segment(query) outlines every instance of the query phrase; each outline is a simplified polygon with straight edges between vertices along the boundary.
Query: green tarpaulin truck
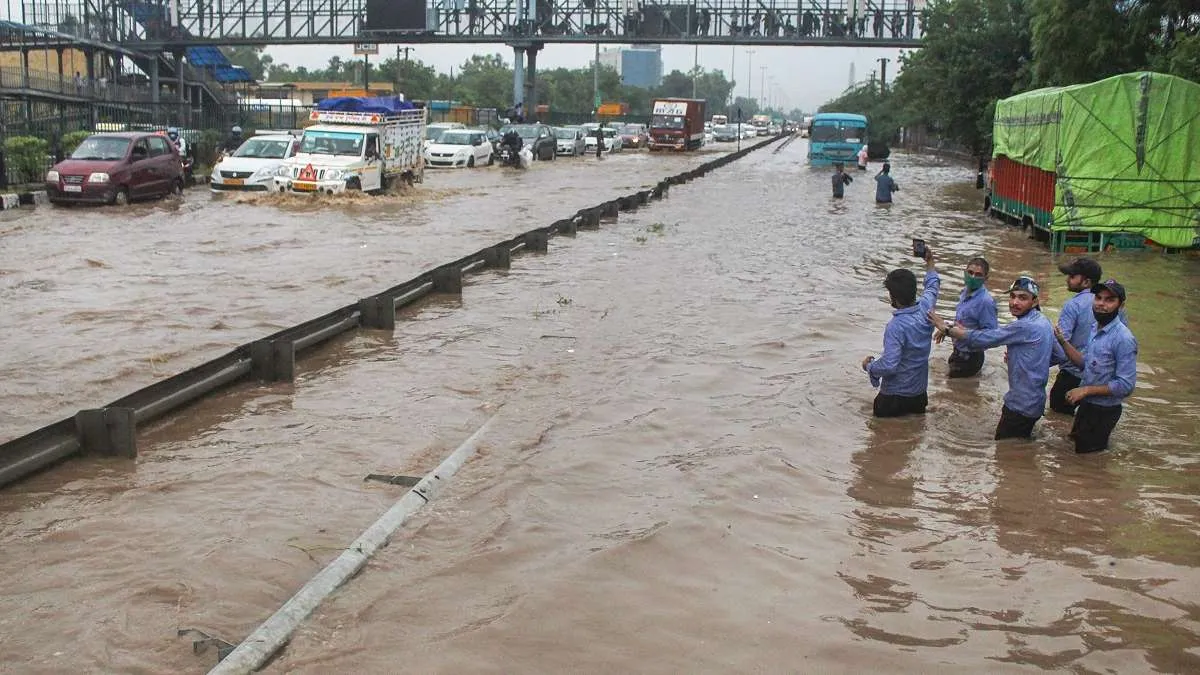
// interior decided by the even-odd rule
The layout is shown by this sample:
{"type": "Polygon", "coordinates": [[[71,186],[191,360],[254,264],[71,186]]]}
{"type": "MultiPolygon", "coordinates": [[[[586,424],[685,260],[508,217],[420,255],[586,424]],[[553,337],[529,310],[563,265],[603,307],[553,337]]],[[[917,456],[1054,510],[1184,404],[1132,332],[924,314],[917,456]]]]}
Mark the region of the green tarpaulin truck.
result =
{"type": "Polygon", "coordinates": [[[1169,75],[1137,71],[1082,85],[1034,90],[998,101],[994,121],[994,148],[986,207],[995,215],[1003,215],[1033,227],[1048,240],[1053,251],[1155,247],[1176,249],[1200,247],[1200,84],[1169,75]]]}

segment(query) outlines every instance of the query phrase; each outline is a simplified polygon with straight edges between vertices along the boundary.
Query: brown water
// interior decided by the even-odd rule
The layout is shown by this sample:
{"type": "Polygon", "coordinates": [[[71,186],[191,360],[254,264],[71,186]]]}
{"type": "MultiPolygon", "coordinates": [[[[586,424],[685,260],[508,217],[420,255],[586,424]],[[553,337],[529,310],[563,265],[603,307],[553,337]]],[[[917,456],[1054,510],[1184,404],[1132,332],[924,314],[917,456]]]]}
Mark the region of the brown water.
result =
{"type": "MultiPolygon", "coordinates": [[[[510,272],[471,277],[461,301],[438,300],[408,313],[393,335],[370,331],[344,338],[301,363],[296,384],[239,387],[144,430],[138,462],[79,459],[0,492],[0,667],[19,672],[205,672],[216,655],[194,656],[178,628],[196,628],[235,641],[249,633],[402,494],[402,488],[362,482],[367,473],[423,474],[497,410],[482,453],[365,570],[315,613],[270,672],[729,672],[962,671],[1195,672],[1200,666],[1200,585],[1197,340],[1189,330],[1200,318],[1200,260],[1149,255],[1102,256],[1105,271],[1128,285],[1131,324],[1140,341],[1139,384],[1106,456],[1079,458],[1070,451],[1063,417],[1042,420],[1035,443],[990,440],[1007,381],[998,352],[975,382],[945,380],[946,346],[935,349],[928,415],[921,419],[870,420],[871,389],[857,364],[877,350],[888,309],[881,279],[894,265],[914,266],[907,240],[922,235],[938,253],[945,284],[940,310],[950,314],[965,259],[983,252],[993,263],[993,291],[1025,269],[1043,278],[1051,310],[1068,295],[1049,255],[1017,231],[980,217],[971,171],[908,155],[892,160],[903,191],[893,207],[875,207],[864,175],[841,203],[828,200],[827,174],[803,166],[803,143],[778,153],[758,152],[598,231],[552,240],[549,256],[519,256],[510,272]]],[[[684,159],[629,155],[604,166],[546,167],[539,181],[514,188],[494,172],[458,173],[428,182],[444,198],[400,207],[426,214],[423,226],[406,226],[355,202],[299,212],[276,205],[210,205],[193,194],[180,207],[271,245],[256,251],[191,227],[162,265],[145,269],[141,290],[120,256],[151,236],[110,242],[106,263],[123,297],[152,297],[163,278],[245,341],[505,236],[674,172],[684,159]],[[318,252],[285,232],[329,232],[334,219],[358,233],[318,252]],[[490,215],[533,212],[537,194],[564,204],[509,230],[490,215]],[[244,278],[285,279],[297,288],[256,292],[244,278]],[[206,288],[189,290],[166,270],[182,267],[206,288]],[[213,241],[206,256],[187,250],[194,240],[213,241]],[[223,266],[238,283],[207,274],[223,266]]],[[[128,333],[100,316],[110,348],[133,353],[204,331],[160,327],[150,318],[128,333]]],[[[71,231],[105,234],[87,211],[54,238],[43,224],[39,260],[98,259],[71,231]]],[[[134,222],[164,232],[171,205],[151,205],[134,222]]],[[[48,384],[41,395],[8,383],[4,401],[74,395],[48,384]]],[[[58,381],[103,370],[63,358],[58,381]]],[[[45,319],[41,341],[82,340],[45,319]]],[[[74,284],[70,274],[45,275],[57,289],[74,284]]],[[[44,360],[63,350],[36,344],[44,360]]]]}

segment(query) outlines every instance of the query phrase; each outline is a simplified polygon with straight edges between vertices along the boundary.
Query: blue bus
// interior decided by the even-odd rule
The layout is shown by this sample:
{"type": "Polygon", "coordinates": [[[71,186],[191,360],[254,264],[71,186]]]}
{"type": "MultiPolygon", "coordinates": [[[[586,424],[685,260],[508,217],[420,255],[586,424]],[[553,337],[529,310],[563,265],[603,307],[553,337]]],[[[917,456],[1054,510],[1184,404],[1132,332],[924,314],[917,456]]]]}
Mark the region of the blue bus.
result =
{"type": "Polygon", "coordinates": [[[837,163],[855,164],[857,155],[862,146],[868,144],[868,119],[862,115],[846,113],[819,113],[812,118],[809,139],[808,159],[811,166],[827,166],[837,163]]]}

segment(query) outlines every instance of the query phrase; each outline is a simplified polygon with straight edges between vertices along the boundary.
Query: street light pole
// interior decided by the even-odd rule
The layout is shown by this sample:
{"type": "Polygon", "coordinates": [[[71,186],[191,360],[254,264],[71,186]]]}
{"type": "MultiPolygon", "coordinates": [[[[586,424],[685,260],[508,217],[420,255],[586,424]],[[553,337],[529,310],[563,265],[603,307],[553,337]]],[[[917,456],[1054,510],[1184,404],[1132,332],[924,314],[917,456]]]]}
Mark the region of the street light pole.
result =
{"type": "Polygon", "coordinates": [[[755,52],[754,48],[745,50],[748,55],[748,63],[747,68],[748,68],[747,91],[747,100],[752,99],[752,57],[755,52]]]}
{"type": "Polygon", "coordinates": [[[764,109],[766,106],[766,96],[765,81],[767,66],[760,66],[760,97],[764,102],[764,109]]]}

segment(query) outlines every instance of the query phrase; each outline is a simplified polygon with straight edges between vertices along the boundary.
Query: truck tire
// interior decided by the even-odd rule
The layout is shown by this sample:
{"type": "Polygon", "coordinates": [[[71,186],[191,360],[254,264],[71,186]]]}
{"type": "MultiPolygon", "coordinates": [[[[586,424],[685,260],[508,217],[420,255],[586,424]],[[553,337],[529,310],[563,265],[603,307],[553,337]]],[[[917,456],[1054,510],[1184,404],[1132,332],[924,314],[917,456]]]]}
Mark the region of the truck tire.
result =
{"type": "Polygon", "coordinates": [[[355,190],[362,191],[361,183],[358,178],[354,178],[347,182],[347,190],[355,190]]]}

